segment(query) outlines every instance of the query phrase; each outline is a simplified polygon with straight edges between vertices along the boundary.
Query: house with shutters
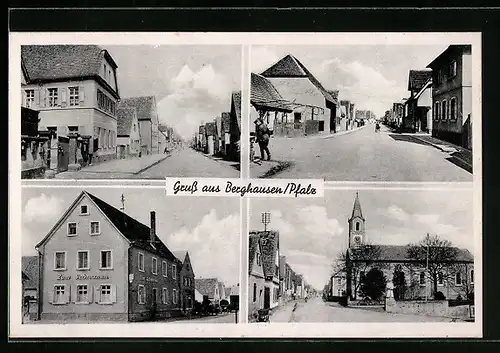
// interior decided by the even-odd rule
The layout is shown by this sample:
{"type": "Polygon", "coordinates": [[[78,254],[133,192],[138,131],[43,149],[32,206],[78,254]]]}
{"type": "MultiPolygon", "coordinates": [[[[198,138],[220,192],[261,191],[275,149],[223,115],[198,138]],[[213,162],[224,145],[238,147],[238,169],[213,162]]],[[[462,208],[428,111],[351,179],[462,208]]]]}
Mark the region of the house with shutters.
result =
{"type": "Polygon", "coordinates": [[[156,216],[154,211],[150,211],[150,227],[145,225],[90,193],[82,191],[40,243],[36,246],[40,268],[38,303],[38,317],[43,320],[128,321],[142,321],[181,316],[180,284],[181,262],[160,239],[156,233],[156,216]]]}
{"type": "Polygon", "coordinates": [[[408,91],[410,92],[410,96],[405,103],[405,110],[403,118],[403,127],[405,131],[414,132],[428,132],[432,131],[432,70],[409,70],[408,87],[408,91]]]}
{"type": "MultiPolygon", "coordinates": [[[[39,130],[49,132],[55,136],[60,137],[59,142],[67,149],[59,151],[67,155],[70,153],[67,140],[69,135],[78,136],[77,149],[82,156],[78,155],[80,159],[88,159],[91,154],[93,163],[116,158],[117,126],[116,106],[120,98],[117,77],[117,65],[107,50],[95,45],[22,45],[21,50],[21,58],[24,75],[21,87],[23,106],[39,112],[39,130]]],[[[57,159],[52,156],[52,168],[66,171],[71,162],[63,158],[59,160],[59,166],[53,162],[57,159]]],[[[56,146],[53,150],[56,156],[58,150],[56,146]]],[[[76,153],[73,147],[72,154],[76,153]]]]}
{"type": "Polygon", "coordinates": [[[132,107],[136,109],[141,133],[141,155],[145,155],[163,153],[160,149],[161,147],[159,124],[156,99],[154,96],[143,96],[139,97],[129,97],[121,99],[119,103],[119,108],[132,107]]]}
{"type": "Polygon", "coordinates": [[[268,80],[285,100],[289,102],[294,102],[292,117],[295,130],[300,130],[300,135],[309,135],[329,133],[333,133],[337,131],[337,111],[338,101],[305,66],[293,55],[289,54],[267,69],[260,74],[268,80]]]}
{"type": "Polygon", "coordinates": [[[180,301],[180,305],[183,311],[186,312],[193,308],[195,299],[195,275],[191,263],[188,251],[184,250],[182,251],[173,251],[173,253],[180,262],[182,264],[180,268],[179,278],[180,282],[180,293],[179,297],[180,301]]]}
{"type": "Polygon", "coordinates": [[[135,157],[139,156],[140,150],[140,125],[137,116],[137,112],[135,108],[128,108],[124,107],[117,109],[118,130],[117,131],[117,158],[122,158],[135,157]]]}

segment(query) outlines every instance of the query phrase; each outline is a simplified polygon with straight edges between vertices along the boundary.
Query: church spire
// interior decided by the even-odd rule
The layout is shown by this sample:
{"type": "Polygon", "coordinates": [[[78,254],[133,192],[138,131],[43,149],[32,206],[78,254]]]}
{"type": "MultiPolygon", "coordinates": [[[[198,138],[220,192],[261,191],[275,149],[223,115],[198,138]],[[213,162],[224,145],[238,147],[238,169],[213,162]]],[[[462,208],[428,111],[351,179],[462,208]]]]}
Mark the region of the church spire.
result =
{"type": "Polygon", "coordinates": [[[363,217],[360,203],[359,198],[358,192],[356,192],[356,194],[353,209],[351,219],[355,217],[359,217],[364,220],[364,217],[363,217]]]}

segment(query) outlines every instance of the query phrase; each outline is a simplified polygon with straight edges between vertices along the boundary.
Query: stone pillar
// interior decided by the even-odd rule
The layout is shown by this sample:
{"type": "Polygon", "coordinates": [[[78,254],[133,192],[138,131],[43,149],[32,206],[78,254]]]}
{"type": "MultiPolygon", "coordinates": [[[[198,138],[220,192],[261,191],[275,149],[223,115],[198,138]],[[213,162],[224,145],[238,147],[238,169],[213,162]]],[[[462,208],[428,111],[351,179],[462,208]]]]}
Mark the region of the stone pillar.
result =
{"type": "Polygon", "coordinates": [[[68,170],[71,171],[78,171],[81,169],[81,165],[78,163],[77,156],[78,145],[77,140],[77,135],[72,134],[68,136],[69,138],[69,161],[68,170]]]}
{"type": "Polygon", "coordinates": [[[390,282],[387,284],[387,288],[385,300],[384,310],[389,312],[391,311],[390,308],[395,305],[395,301],[393,293],[393,289],[394,289],[392,282],[390,282]]]}
{"type": "Polygon", "coordinates": [[[57,135],[53,133],[50,137],[49,145],[50,153],[50,164],[49,169],[45,171],[45,178],[54,178],[57,171],[58,165],[58,142],[57,135]]]}

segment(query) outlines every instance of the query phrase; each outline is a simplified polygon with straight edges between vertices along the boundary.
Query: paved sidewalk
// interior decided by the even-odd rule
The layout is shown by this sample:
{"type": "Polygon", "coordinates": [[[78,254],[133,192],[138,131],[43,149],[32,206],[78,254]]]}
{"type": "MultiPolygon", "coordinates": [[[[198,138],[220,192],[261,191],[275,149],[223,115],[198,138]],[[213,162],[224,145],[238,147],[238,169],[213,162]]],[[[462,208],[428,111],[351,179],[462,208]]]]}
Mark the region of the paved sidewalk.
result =
{"type": "Polygon", "coordinates": [[[299,305],[297,301],[291,301],[286,303],[279,306],[272,311],[270,317],[270,322],[278,322],[285,323],[292,322],[293,320],[293,313],[297,304],[297,306],[299,305]]]}

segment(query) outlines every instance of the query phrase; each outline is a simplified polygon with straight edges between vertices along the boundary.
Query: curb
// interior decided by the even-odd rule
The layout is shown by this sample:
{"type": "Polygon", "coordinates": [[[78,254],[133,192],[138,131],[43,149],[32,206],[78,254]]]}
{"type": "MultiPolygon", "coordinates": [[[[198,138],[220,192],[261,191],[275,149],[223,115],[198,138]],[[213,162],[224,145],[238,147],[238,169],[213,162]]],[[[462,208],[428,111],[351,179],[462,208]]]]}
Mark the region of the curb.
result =
{"type": "MultiPolygon", "coordinates": [[[[472,171],[473,167],[470,163],[456,156],[452,155],[452,153],[448,152],[442,148],[438,145],[433,143],[431,143],[423,139],[422,139],[418,136],[412,136],[412,138],[414,138],[421,142],[433,147],[441,151],[442,152],[446,153],[451,157],[456,159],[462,163],[466,166],[472,171]]],[[[459,149],[456,149],[457,152],[459,152],[459,149]]]]}
{"type": "Polygon", "coordinates": [[[166,159],[170,157],[171,157],[171,152],[164,157],[148,166],[143,168],[136,172],[131,173],[134,175],[137,175],[141,173],[162,162],[166,159]]]}
{"type": "Polygon", "coordinates": [[[358,131],[362,130],[362,129],[372,125],[373,124],[368,124],[354,129],[343,131],[342,132],[342,133],[331,134],[321,138],[324,139],[329,139],[345,135],[358,131]]]}

